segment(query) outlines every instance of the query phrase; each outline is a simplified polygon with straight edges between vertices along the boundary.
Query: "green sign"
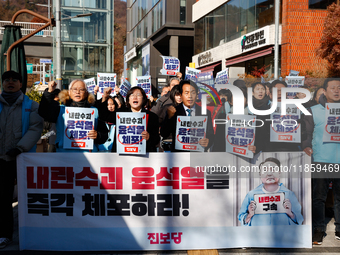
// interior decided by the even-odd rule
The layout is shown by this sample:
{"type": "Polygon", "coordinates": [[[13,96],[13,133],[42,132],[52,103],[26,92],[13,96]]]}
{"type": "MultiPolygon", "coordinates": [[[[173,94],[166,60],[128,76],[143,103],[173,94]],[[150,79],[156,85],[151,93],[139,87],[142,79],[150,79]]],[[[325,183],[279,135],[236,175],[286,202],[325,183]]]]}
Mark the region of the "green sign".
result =
{"type": "Polygon", "coordinates": [[[33,64],[30,64],[26,63],[27,69],[27,74],[33,74],[33,64]]]}

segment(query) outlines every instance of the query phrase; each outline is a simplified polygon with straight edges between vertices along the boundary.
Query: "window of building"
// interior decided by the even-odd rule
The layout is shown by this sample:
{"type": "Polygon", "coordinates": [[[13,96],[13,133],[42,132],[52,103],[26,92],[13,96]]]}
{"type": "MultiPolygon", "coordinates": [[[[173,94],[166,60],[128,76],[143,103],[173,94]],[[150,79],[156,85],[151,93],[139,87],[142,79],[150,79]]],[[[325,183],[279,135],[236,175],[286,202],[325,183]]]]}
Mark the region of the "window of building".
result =
{"type": "Polygon", "coordinates": [[[180,24],[186,24],[186,0],[180,0],[180,24]]]}
{"type": "Polygon", "coordinates": [[[195,29],[194,46],[194,54],[196,55],[204,51],[205,50],[204,45],[205,47],[204,34],[204,22],[205,18],[202,18],[196,22],[195,23],[195,29]]]}
{"type": "Polygon", "coordinates": [[[312,9],[327,9],[327,6],[331,5],[332,3],[336,3],[339,1],[337,0],[309,0],[309,8],[312,9]]]}
{"type": "Polygon", "coordinates": [[[245,34],[249,33],[260,28],[274,23],[274,0],[230,0],[230,1],[211,12],[196,22],[195,23],[195,54],[197,54],[238,38],[245,34]]]}
{"type": "MultiPolygon", "coordinates": [[[[107,7],[107,0],[84,0],[80,1],[78,0],[62,0],[61,5],[67,7],[78,7],[91,8],[102,9],[106,9],[107,7]]],[[[111,4],[112,6],[112,1],[111,4]]]]}

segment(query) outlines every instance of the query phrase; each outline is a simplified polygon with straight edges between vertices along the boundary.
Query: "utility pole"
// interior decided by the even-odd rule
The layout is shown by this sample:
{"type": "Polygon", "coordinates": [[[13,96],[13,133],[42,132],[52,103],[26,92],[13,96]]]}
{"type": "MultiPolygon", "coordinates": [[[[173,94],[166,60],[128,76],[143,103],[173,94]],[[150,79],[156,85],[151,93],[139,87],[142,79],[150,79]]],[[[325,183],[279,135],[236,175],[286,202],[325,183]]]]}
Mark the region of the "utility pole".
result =
{"type": "Polygon", "coordinates": [[[279,69],[278,65],[279,61],[279,27],[280,9],[280,0],[275,0],[275,37],[274,56],[274,79],[278,79],[279,75],[279,69]]]}
{"type": "Polygon", "coordinates": [[[61,6],[60,1],[62,0],[56,0],[56,20],[55,18],[56,24],[56,76],[57,88],[61,90],[62,88],[61,68],[61,6]]]}

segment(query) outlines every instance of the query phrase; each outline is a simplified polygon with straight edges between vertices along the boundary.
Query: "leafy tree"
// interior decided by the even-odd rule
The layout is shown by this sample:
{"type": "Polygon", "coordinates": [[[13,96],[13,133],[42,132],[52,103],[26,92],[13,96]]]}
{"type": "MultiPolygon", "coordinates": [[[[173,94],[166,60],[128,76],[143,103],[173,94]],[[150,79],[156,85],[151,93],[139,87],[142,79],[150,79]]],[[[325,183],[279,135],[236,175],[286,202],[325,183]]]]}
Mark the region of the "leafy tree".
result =
{"type": "Polygon", "coordinates": [[[324,27],[323,34],[320,41],[320,46],[316,50],[316,54],[320,57],[328,62],[328,75],[332,76],[336,75],[340,75],[340,5],[334,3],[327,8],[328,13],[324,23],[324,27]]]}
{"type": "Polygon", "coordinates": [[[122,72],[123,72],[124,64],[124,45],[126,45],[126,11],[127,6],[125,1],[115,0],[114,3],[114,72],[117,73],[119,79],[122,72]]]}
{"type": "Polygon", "coordinates": [[[39,103],[40,103],[42,97],[42,93],[38,91],[37,86],[33,86],[30,90],[30,91],[25,94],[30,98],[30,99],[35,101],[39,103]]]}

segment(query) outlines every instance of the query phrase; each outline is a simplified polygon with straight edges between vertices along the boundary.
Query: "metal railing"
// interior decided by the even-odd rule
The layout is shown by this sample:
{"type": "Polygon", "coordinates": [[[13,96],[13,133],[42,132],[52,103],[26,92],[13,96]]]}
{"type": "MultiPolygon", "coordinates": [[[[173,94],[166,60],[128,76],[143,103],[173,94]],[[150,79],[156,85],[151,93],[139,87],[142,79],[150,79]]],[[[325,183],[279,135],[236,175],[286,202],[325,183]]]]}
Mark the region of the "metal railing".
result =
{"type": "MultiPolygon", "coordinates": [[[[45,23],[41,23],[23,22],[15,22],[15,26],[16,25],[23,27],[21,29],[22,36],[25,36],[36,30],[38,28],[44,25],[45,25],[45,23]]],[[[53,28],[51,27],[47,28],[49,29],[45,29],[41,31],[34,35],[34,36],[49,37],[53,37],[53,28]]],[[[0,34],[3,34],[5,29],[4,26],[7,25],[11,25],[11,21],[0,21],[0,34]]]]}

